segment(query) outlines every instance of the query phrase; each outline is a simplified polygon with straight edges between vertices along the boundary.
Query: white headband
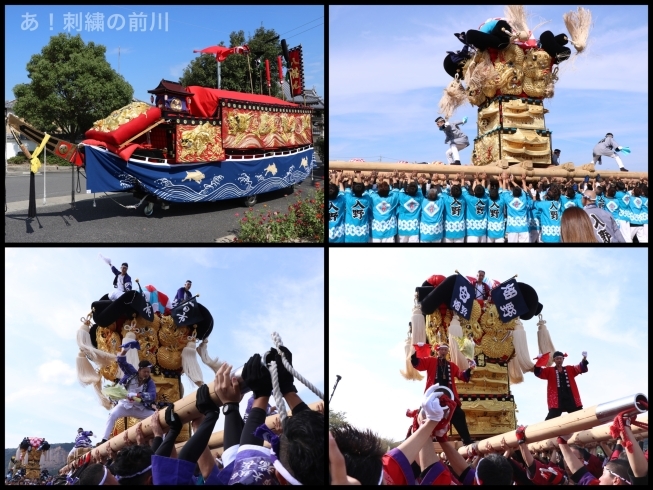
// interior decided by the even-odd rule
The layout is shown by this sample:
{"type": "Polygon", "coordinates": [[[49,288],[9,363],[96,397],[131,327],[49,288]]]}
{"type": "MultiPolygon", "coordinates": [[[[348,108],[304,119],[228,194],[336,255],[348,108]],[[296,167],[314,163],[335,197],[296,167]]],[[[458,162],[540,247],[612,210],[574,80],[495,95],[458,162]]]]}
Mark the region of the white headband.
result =
{"type": "Polygon", "coordinates": [[[273,465],[278,472],[282,475],[287,482],[293,485],[303,485],[297,480],[286,470],[278,459],[274,459],[273,465]]]}
{"type": "Polygon", "coordinates": [[[102,479],[99,483],[98,485],[103,485],[105,483],[107,476],[108,471],[106,466],[104,466],[104,475],[102,479]]]}
{"type": "Polygon", "coordinates": [[[132,475],[124,476],[119,476],[117,475],[115,476],[117,480],[126,479],[128,479],[143,474],[152,468],[152,465],[150,465],[139,472],[138,472],[132,475]]]}

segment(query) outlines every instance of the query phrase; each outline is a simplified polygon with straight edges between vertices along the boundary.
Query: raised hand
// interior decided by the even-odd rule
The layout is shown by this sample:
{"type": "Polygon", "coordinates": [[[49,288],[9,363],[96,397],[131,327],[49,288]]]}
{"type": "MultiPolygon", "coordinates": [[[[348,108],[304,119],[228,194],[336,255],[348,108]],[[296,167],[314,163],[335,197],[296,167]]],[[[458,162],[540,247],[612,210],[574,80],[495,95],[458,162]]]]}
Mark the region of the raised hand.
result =
{"type": "Polygon", "coordinates": [[[239,403],[242,397],[240,393],[240,386],[236,379],[231,377],[232,366],[226,363],[223,363],[216,373],[214,381],[214,390],[223,404],[232,403],[239,403]]]}
{"type": "Polygon", "coordinates": [[[242,376],[247,386],[251,388],[255,398],[258,398],[262,396],[270,396],[272,391],[272,381],[267,367],[262,365],[261,360],[261,356],[258,354],[254,354],[247,362],[243,368],[242,376]]]}

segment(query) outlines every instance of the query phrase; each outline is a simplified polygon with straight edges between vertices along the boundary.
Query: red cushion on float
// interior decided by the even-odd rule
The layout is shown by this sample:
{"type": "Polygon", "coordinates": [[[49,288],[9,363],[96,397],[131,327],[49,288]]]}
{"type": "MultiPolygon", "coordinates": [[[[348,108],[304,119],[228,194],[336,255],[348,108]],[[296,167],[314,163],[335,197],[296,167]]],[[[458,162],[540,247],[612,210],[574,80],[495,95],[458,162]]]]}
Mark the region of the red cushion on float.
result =
{"type": "Polygon", "coordinates": [[[426,280],[426,281],[434,287],[436,287],[443,282],[446,278],[445,276],[439,275],[433,275],[426,280]]]}
{"type": "Polygon", "coordinates": [[[85,133],[86,137],[99,140],[113,145],[118,146],[149,127],[161,118],[161,110],[157,107],[152,107],[143,114],[122,125],[115,130],[110,132],[104,132],[91,129],[85,133]]]}

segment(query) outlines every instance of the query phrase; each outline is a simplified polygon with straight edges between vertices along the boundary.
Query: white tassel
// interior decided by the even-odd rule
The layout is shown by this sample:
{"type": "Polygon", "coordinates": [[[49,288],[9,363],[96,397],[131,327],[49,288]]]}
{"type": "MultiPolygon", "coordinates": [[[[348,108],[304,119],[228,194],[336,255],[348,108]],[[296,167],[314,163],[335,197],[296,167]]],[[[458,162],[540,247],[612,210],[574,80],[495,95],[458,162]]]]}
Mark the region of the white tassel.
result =
{"type": "Polygon", "coordinates": [[[88,385],[100,381],[101,378],[98,372],[96,372],[84,353],[80,351],[76,360],[76,367],[78,379],[82,385],[88,385]]]}
{"type": "Polygon", "coordinates": [[[100,401],[100,402],[105,409],[109,410],[113,407],[109,399],[102,394],[101,390],[102,386],[101,385],[101,381],[96,381],[98,382],[93,383],[93,387],[100,401]]]}
{"type": "Polygon", "coordinates": [[[197,354],[194,336],[187,344],[182,351],[182,367],[184,372],[197,386],[201,386],[203,383],[203,379],[201,369],[197,359],[197,354]]]}
{"type": "Polygon", "coordinates": [[[516,359],[522,372],[529,372],[533,371],[534,365],[528,350],[527,337],[521,320],[517,319],[513,333],[513,343],[515,350],[515,355],[513,359],[516,359]]]}
{"type": "Polygon", "coordinates": [[[214,359],[211,358],[208,353],[208,339],[204,339],[197,348],[197,352],[204,364],[211,368],[213,371],[215,373],[223,363],[217,357],[214,359]]]}
{"type": "Polygon", "coordinates": [[[450,323],[448,331],[450,335],[452,335],[459,338],[463,338],[463,333],[458,314],[454,313],[453,317],[450,323]]]}
{"type": "Polygon", "coordinates": [[[412,345],[411,337],[410,335],[406,337],[405,346],[405,360],[406,366],[405,371],[400,371],[401,375],[408,380],[418,380],[418,381],[423,379],[423,375],[412,366],[411,360],[411,356],[414,349],[412,345]]]}
{"type": "Polygon", "coordinates": [[[115,360],[115,356],[112,354],[95,348],[92,343],[90,335],[90,322],[92,314],[91,312],[86,318],[87,319],[81,318],[82,324],[77,332],[77,343],[80,350],[82,352],[89,357],[91,361],[103,367],[108,365],[115,360]]]}
{"type": "Polygon", "coordinates": [[[426,330],[425,319],[421,311],[421,307],[416,301],[413,309],[411,321],[412,329],[412,343],[416,344],[420,342],[427,342],[426,337],[426,330]]]}
{"type": "Polygon", "coordinates": [[[513,357],[508,364],[508,369],[509,379],[511,384],[516,384],[520,383],[524,381],[523,373],[519,362],[517,358],[513,357]]]}
{"type": "Polygon", "coordinates": [[[540,313],[538,316],[539,320],[537,324],[538,326],[538,344],[539,352],[543,354],[549,352],[552,353],[546,366],[551,366],[553,363],[553,354],[556,350],[553,344],[548,330],[546,326],[546,322],[540,313]]]}
{"type": "Polygon", "coordinates": [[[564,14],[563,19],[571,38],[571,42],[578,54],[580,53],[585,49],[592,22],[591,12],[590,11],[579,6],[577,12],[572,11],[564,14]]]}
{"type": "MultiPolygon", "coordinates": [[[[469,368],[469,364],[467,358],[464,356],[459,347],[458,341],[455,337],[450,330],[449,337],[449,348],[451,360],[454,363],[463,371],[469,368]]],[[[453,319],[451,323],[453,325],[453,319]]]]}

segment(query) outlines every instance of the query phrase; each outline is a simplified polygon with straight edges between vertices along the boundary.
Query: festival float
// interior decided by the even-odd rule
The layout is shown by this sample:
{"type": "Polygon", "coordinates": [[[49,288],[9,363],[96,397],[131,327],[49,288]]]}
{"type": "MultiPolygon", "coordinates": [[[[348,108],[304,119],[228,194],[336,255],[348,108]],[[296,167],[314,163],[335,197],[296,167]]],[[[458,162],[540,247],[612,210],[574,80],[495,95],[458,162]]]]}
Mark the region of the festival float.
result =
{"type": "MultiPolygon", "coordinates": [[[[471,437],[477,441],[472,450],[480,454],[500,449],[502,443],[514,448],[518,445],[515,433],[517,426],[517,404],[510,390],[511,385],[523,382],[525,372],[532,372],[535,366],[551,366],[554,360],[545,355],[540,358],[530,359],[526,334],[522,321],[537,317],[538,352],[543,354],[556,352],[542,313],[544,306],[540,303],[536,290],[530,285],[517,281],[516,276],[502,282],[484,277],[483,281],[492,292],[486,300],[476,299],[471,286],[464,291],[460,286],[474,283],[475,278],[461,275],[457,270],[453,276],[433,275],[416,288],[410,326],[405,342],[406,365],[401,374],[406,380],[421,381],[425,377],[411,365],[411,355],[416,352],[418,359],[434,356],[439,344],[446,343],[449,347],[448,359],[462,371],[475,364],[469,383],[457,381],[456,385],[471,437]]],[[[554,444],[548,440],[562,433],[571,435],[570,443],[588,444],[612,439],[610,425],[602,426],[624,412],[635,416],[648,411],[647,398],[642,394],[637,394],[527,426],[527,440],[540,450],[554,444]]],[[[639,419],[637,434],[642,436],[648,435],[647,416],[639,419]]],[[[459,446],[461,438],[454,427],[449,425],[447,437],[459,446]]],[[[409,409],[406,416],[414,418],[412,428],[414,431],[417,412],[409,409]]],[[[458,451],[467,455],[467,447],[463,446],[458,451]]]]}
{"type": "MultiPolygon", "coordinates": [[[[127,362],[134,366],[144,359],[152,363],[151,378],[156,386],[156,401],[153,407],[159,409],[159,421],[162,427],[167,427],[164,408],[170,404],[184,426],[176,440],[176,446],[180,449],[190,436],[190,421],[202,416],[196,407],[196,391],[185,396],[180,376],[186,374],[197,387],[204,384],[197,356],[215,373],[223,363],[208,356],[207,344],[214,325],[213,318],[209,310],[197,301],[199,294],[173,307],[167,295],[152,285],[142,286],[137,278],[138,290],[127,291],[113,301],[106,295],[91,304],[91,312],[80,319],[82,323],[77,333],[78,354],[76,367],[79,381],[84,385],[93,387],[102,406],[109,411],[118,400],[127,396],[125,389],[117,383],[122,374],[116,358],[123,344],[138,342],[139,348],[127,350],[127,362]]],[[[92,460],[107,456],[109,447],[116,451],[128,444],[136,442],[136,424],[140,426],[145,437],[153,437],[150,417],[143,419],[128,417],[117,420],[108,440],[93,448],[77,448],[68,456],[68,463],[59,473],[64,474],[92,460]]],[[[268,356],[269,350],[261,355],[261,362],[270,371],[273,382],[273,395],[279,414],[265,418],[269,428],[279,427],[291,413],[287,408],[279,388],[276,361],[268,356]]],[[[320,390],[298,372],[282,352],[283,341],[278,333],[273,332],[271,336],[274,346],[281,355],[281,360],[286,370],[322,400],[324,396],[320,390]]],[[[225,434],[221,431],[212,435],[208,445],[215,454],[221,454],[225,434]]],[[[251,391],[242,378],[243,365],[232,370],[231,377],[237,379],[242,396],[251,391]]],[[[208,382],[209,396],[219,408],[222,404],[212,382],[208,382]]],[[[313,410],[323,410],[325,404],[321,401],[307,404],[313,410]]],[[[99,256],[109,264],[110,259],[99,256]]]]}
{"type": "Polygon", "coordinates": [[[37,479],[41,475],[41,471],[40,467],[41,463],[47,461],[50,445],[45,438],[39,437],[25,437],[19,446],[16,452],[16,461],[15,474],[21,473],[25,478],[32,479],[37,479]]]}
{"type": "MultiPolygon", "coordinates": [[[[93,387],[101,404],[106,410],[110,410],[120,398],[125,398],[116,382],[123,376],[116,359],[123,343],[137,341],[141,348],[128,350],[127,362],[136,367],[140,361],[147,360],[152,364],[151,377],[156,386],[156,408],[176,402],[184,397],[181,376],[185,374],[198,386],[203,383],[202,374],[197,358],[198,353],[204,363],[215,372],[221,363],[209,357],[207,350],[208,338],[213,328],[213,318],[209,310],[197,301],[197,295],[173,308],[167,295],[152,285],[141,286],[137,278],[138,290],[128,291],[112,302],[107,295],[91,304],[91,312],[81,319],[82,323],[77,334],[77,342],[79,349],[76,366],[79,381],[84,385],[93,387]]],[[[116,421],[110,437],[117,435],[139,423],[140,419],[127,417],[116,421]]],[[[92,448],[78,448],[69,457],[69,463],[89,452],[92,448]]],[[[183,442],[189,438],[189,427],[186,423],[176,442],[183,442]]]]}
{"type": "MultiPolygon", "coordinates": [[[[532,32],[541,25],[529,28],[527,21],[528,15],[522,5],[505,6],[504,17],[487,19],[478,29],[453,34],[465,46],[459,51],[448,51],[443,64],[445,70],[453,79],[445,89],[439,104],[439,112],[448,120],[457,109],[467,103],[477,108],[477,135],[474,140],[471,162],[475,172],[482,172],[490,176],[498,176],[505,172],[519,177],[525,172],[528,179],[548,177],[582,180],[586,177],[595,178],[597,173],[593,163],[575,166],[570,162],[551,167],[551,131],[546,124],[546,115],[549,111],[543,102],[553,97],[560,74],[559,66],[572,56],[569,44],[574,47],[577,55],[585,51],[592,21],[590,11],[581,7],[564,15],[563,19],[569,34],[544,31],[536,40],[532,32]]],[[[427,167],[403,162],[382,164],[350,161],[346,162],[329,162],[330,170],[394,172],[424,172],[450,175],[463,172],[464,168],[435,162],[427,167]]],[[[621,172],[601,171],[601,177],[622,178],[621,172]]],[[[630,172],[628,178],[647,178],[647,172],[630,172]]]]}
{"type": "MultiPolygon", "coordinates": [[[[13,115],[8,116],[8,125],[39,144],[45,143],[45,149],[58,156],[86,169],[87,193],[114,192],[131,192],[141,200],[136,207],[146,200],[145,215],[152,215],[154,203],[160,203],[165,210],[170,202],[208,202],[242,197],[248,207],[255,204],[257,195],[292,186],[306,179],[315,165],[310,107],[266,95],[193,86],[185,87],[176,82],[161,80],[157,87],[149,91],[153,106],[143,102],[134,102],[97,121],[86,133],[86,139],[76,145],[43,133],[13,115]]],[[[292,97],[303,95],[304,76],[301,46],[285,51],[292,97]]],[[[217,47],[227,51],[249,53],[246,47],[229,48],[217,47]]],[[[278,59],[280,80],[283,85],[281,55],[278,59]]],[[[24,154],[31,158],[29,151],[21,144],[24,154]]],[[[266,76],[270,87],[269,63],[266,76]]]]}

